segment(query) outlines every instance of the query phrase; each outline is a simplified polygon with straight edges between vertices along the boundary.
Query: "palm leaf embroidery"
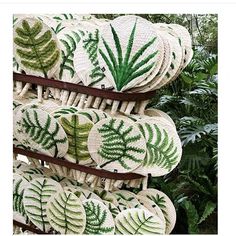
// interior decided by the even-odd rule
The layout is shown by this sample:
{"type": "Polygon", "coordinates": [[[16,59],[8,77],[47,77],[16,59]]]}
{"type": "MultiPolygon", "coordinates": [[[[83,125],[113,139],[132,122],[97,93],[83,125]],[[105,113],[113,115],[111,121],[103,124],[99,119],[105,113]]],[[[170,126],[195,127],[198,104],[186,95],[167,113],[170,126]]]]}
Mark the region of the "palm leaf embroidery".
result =
{"type": "Polygon", "coordinates": [[[72,193],[67,191],[62,191],[64,192],[60,192],[53,196],[53,197],[47,205],[47,210],[46,210],[49,221],[53,228],[58,231],[62,234],[81,234],[84,230],[86,222],[85,219],[85,212],[83,208],[82,204],[78,197],[72,193]]]}
{"type": "Polygon", "coordinates": [[[160,223],[157,217],[153,214],[146,211],[145,210],[136,208],[137,209],[132,209],[126,210],[120,213],[119,214],[116,218],[116,233],[119,234],[126,234],[124,235],[130,234],[134,235],[141,234],[164,234],[164,228],[160,223]]]}
{"type": "Polygon", "coordinates": [[[53,19],[57,20],[58,21],[71,20],[75,19],[73,15],[71,14],[63,14],[65,13],[58,15],[53,17],[53,19]]]}
{"type": "Polygon", "coordinates": [[[153,124],[143,123],[145,124],[138,124],[139,128],[146,140],[147,151],[146,156],[144,160],[143,165],[145,167],[159,166],[159,167],[167,169],[168,171],[172,170],[173,166],[175,166],[178,161],[179,154],[177,150],[177,147],[174,142],[173,138],[169,138],[168,134],[165,129],[161,129],[155,124],[151,125],[153,124]]]}
{"type": "Polygon", "coordinates": [[[56,28],[51,27],[55,34],[57,34],[61,32],[65,27],[66,26],[63,26],[61,22],[55,27],[56,28]]]}
{"type": "Polygon", "coordinates": [[[66,135],[62,133],[63,130],[55,120],[52,120],[52,117],[48,114],[47,113],[47,118],[45,124],[42,125],[39,120],[38,110],[36,109],[32,109],[30,110],[26,110],[24,113],[22,126],[24,130],[35,143],[40,144],[43,149],[46,150],[51,150],[53,154],[54,157],[57,157],[59,150],[59,145],[61,144],[65,144],[67,143],[67,139],[66,135]],[[64,136],[65,137],[60,137],[60,136],[64,136]]]}
{"type": "Polygon", "coordinates": [[[20,63],[26,68],[32,70],[41,72],[46,79],[48,76],[48,72],[59,62],[60,54],[56,41],[53,38],[52,32],[49,30],[45,31],[41,36],[39,36],[43,29],[43,23],[39,21],[35,21],[34,26],[33,24],[32,28],[27,20],[22,20],[22,27],[16,27],[15,31],[17,35],[14,39],[14,43],[19,47],[15,50],[20,59],[20,63]]]}
{"type": "Polygon", "coordinates": [[[86,215],[86,225],[84,233],[87,234],[112,234],[114,231],[114,223],[113,221],[113,226],[111,220],[111,219],[108,214],[109,212],[105,205],[104,205],[98,201],[94,200],[88,200],[83,203],[86,215]],[[107,225],[111,225],[112,226],[107,226],[107,225]]]}
{"type": "Polygon", "coordinates": [[[81,161],[90,159],[90,155],[88,151],[87,143],[89,132],[91,129],[93,125],[92,123],[88,123],[80,124],[79,117],[78,115],[71,115],[70,120],[64,117],[61,118],[60,122],[63,128],[67,135],[69,143],[69,148],[67,154],[71,155],[70,156],[70,160],[76,163],[80,163],[81,161]]]}
{"type": "Polygon", "coordinates": [[[146,150],[138,146],[138,141],[140,141],[142,137],[141,133],[135,134],[132,137],[132,132],[134,127],[131,125],[125,128],[125,121],[111,118],[109,122],[102,125],[98,130],[101,135],[102,139],[102,144],[99,149],[98,152],[103,159],[107,161],[100,165],[101,168],[113,162],[118,162],[124,169],[129,170],[132,168],[126,163],[126,159],[136,163],[140,163],[144,160],[136,154],[145,154],[146,150]],[[117,125],[117,127],[114,126],[117,125]]]}
{"type": "Polygon", "coordinates": [[[61,185],[51,179],[41,178],[37,178],[30,182],[29,186],[25,189],[23,201],[24,203],[24,207],[27,215],[32,223],[34,223],[37,227],[43,231],[48,232],[51,226],[50,226],[46,213],[46,205],[50,197],[54,194],[59,190],[61,190],[61,185]]]}
{"type": "Polygon", "coordinates": [[[89,59],[94,68],[92,70],[89,76],[92,80],[89,86],[92,86],[103,80],[105,76],[103,72],[101,71],[98,60],[97,56],[99,37],[99,33],[98,28],[94,33],[94,34],[90,32],[87,34],[87,38],[83,39],[83,47],[86,51],[89,59]]]}
{"type": "Polygon", "coordinates": [[[108,192],[106,190],[102,189],[103,190],[94,189],[94,191],[93,192],[101,198],[101,199],[112,203],[113,201],[113,199],[111,198],[109,198],[108,192]]]}
{"type": "Polygon", "coordinates": [[[75,74],[74,66],[73,64],[74,52],[76,48],[77,45],[81,39],[81,36],[83,36],[83,31],[71,31],[71,33],[65,34],[62,40],[61,38],[60,41],[64,48],[64,50],[62,50],[62,62],[60,66],[59,76],[59,80],[63,78],[63,74],[66,70],[69,71],[71,78],[73,78],[75,74]]]}
{"type": "Polygon", "coordinates": [[[78,113],[85,116],[86,117],[90,120],[95,124],[101,120],[101,119],[108,118],[108,115],[106,113],[99,110],[95,111],[95,110],[90,109],[88,110],[79,111],[78,113]]]}
{"type": "Polygon", "coordinates": [[[131,81],[151,71],[156,62],[149,62],[157,55],[158,51],[152,53],[148,56],[139,62],[138,61],[144,52],[156,41],[156,37],[153,38],[148,42],[138,49],[138,51],[131,58],[131,54],[133,46],[137,24],[137,19],[131,32],[125,54],[123,53],[119,36],[116,31],[114,27],[110,24],[110,26],[117,53],[117,59],[114,54],[111,48],[102,36],[102,41],[105,47],[106,52],[99,49],[100,54],[107,66],[113,77],[117,90],[120,91],[131,81]]]}
{"type": "Polygon", "coordinates": [[[115,220],[115,218],[118,214],[120,212],[118,208],[119,207],[117,207],[112,203],[107,201],[103,201],[103,203],[107,206],[113,217],[115,220]]]}

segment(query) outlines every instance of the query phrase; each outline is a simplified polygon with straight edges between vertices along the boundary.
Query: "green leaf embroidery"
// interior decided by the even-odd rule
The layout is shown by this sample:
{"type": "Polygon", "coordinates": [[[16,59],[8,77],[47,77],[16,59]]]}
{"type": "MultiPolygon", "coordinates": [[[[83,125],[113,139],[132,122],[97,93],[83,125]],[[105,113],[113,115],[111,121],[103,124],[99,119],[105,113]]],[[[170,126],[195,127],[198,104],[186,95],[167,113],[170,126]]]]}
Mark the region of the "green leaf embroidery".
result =
{"type": "Polygon", "coordinates": [[[102,119],[108,118],[109,117],[108,114],[107,114],[104,112],[103,111],[90,109],[86,110],[84,109],[83,111],[79,111],[78,113],[86,117],[90,120],[95,124],[101,120],[102,119]]]}
{"type": "Polygon", "coordinates": [[[168,171],[171,171],[178,161],[179,154],[178,153],[177,148],[172,137],[170,139],[165,129],[161,129],[155,124],[143,123],[145,124],[138,124],[139,128],[146,140],[147,151],[146,156],[143,163],[143,166],[146,167],[158,166],[162,168],[168,169],[168,171]]]}
{"type": "Polygon", "coordinates": [[[53,19],[57,20],[58,21],[71,20],[75,19],[73,15],[71,14],[60,14],[58,15],[53,17],[53,19]]]}
{"type": "Polygon", "coordinates": [[[84,210],[85,208],[86,218],[86,225],[85,229],[84,234],[112,234],[114,230],[114,226],[106,226],[109,222],[109,225],[112,225],[111,222],[112,219],[109,219],[108,212],[109,212],[108,209],[106,211],[106,206],[102,203],[98,201],[94,200],[88,200],[84,202],[83,201],[84,210]]]}
{"type": "Polygon", "coordinates": [[[145,210],[136,208],[137,209],[129,209],[122,212],[116,217],[116,233],[119,234],[123,234],[125,235],[130,234],[134,235],[141,234],[164,234],[164,228],[165,227],[161,226],[159,218],[153,214],[145,210]]]}
{"type": "Polygon", "coordinates": [[[55,27],[56,28],[51,27],[55,34],[57,34],[62,31],[65,27],[66,26],[63,26],[61,22],[55,27]]]}
{"type": "Polygon", "coordinates": [[[23,118],[23,123],[22,125],[24,130],[30,137],[35,143],[40,144],[43,149],[46,150],[52,150],[54,154],[52,156],[57,157],[59,149],[59,145],[67,143],[67,138],[66,136],[62,137],[59,136],[59,132],[61,128],[57,122],[53,121],[52,122],[52,117],[48,114],[47,113],[47,118],[45,122],[46,123],[42,125],[39,120],[38,111],[40,111],[41,110],[32,109],[30,110],[26,110],[24,114],[26,115],[23,118]]]}
{"type": "Polygon", "coordinates": [[[155,64],[155,62],[148,64],[150,60],[154,58],[158,52],[152,53],[144,59],[137,63],[137,62],[144,52],[156,41],[156,37],[155,37],[145,44],[139,48],[135,54],[131,57],[132,48],[135,37],[136,28],[137,24],[137,19],[131,32],[125,54],[122,51],[121,43],[118,35],[114,27],[110,23],[110,26],[117,53],[117,59],[115,56],[111,48],[103,37],[102,41],[105,47],[106,53],[99,48],[99,53],[108,67],[112,75],[118,91],[121,91],[123,87],[127,85],[131,81],[143,75],[151,70],[155,64]]]}
{"type": "Polygon", "coordinates": [[[69,154],[70,160],[76,163],[79,163],[84,160],[88,160],[91,159],[88,150],[87,143],[89,132],[94,124],[89,123],[81,124],[80,125],[79,116],[77,115],[71,115],[70,120],[64,117],[61,118],[60,122],[63,128],[67,135],[69,142],[69,148],[67,154],[69,154]]]}
{"type": "Polygon", "coordinates": [[[139,154],[145,154],[145,149],[135,144],[142,139],[142,135],[139,133],[131,137],[131,133],[134,127],[131,125],[125,128],[125,124],[123,120],[112,119],[111,118],[109,122],[102,125],[98,130],[101,135],[102,139],[102,144],[98,151],[98,155],[99,153],[103,159],[108,160],[99,166],[102,168],[107,165],[115,161],[119,163],[124,169],[129,170],[132,168],[126,163],[126,159],[136,163],[140,163],[144,160],[136,155],[139,154]],[[117,127],[114,127],[116,123],[117,127]]]}
{"type": "Polygon", "coordinates": [[[14,43],[19,47],[15,50],[21,60],[21,64],[26,68],[36,71],[42,72],[45,78],[49,77],[48,76],[48,71],[52,69],[56,65],[59,60],[60,56],[60,52],[58,49],[56,41],[52,39],[52,32],[48,30],[46,31],[40,36],[38,35],[42,32],[43,26],[42,22],[38,21],[35,21],[34,25],[31,27],[27,20],[22,20],[22,27],[17,27],[15,31],[17,35],[14,39],[14,43]]]}
{"type": "Polygon", "coordinates": [[[92,86],[96,84],[102,80],[105,76],[103,72],[101,71],[98,60],[97,56],[99,37],[99,33],[98,29],[93,33],[89,32],[87,35],[87,38],[83,39],[83,47],[86,51],[88,55],[88,57],[91,63],[94,67],[91,72],[90,76],[92,80],[89,86],[92,86]]]}
{"type": "Polygon", "coordinates": [[[64,46],[64,50],[62,50],[62,62],[60,66],[59,77],[60,81],[63,77],[63,74],[65,70],[69,71],[71,78],[73,78],[75,74],[74,66],[73,64],[74,52],[76,48],[77,45],[81,39],[81,33],[82,35],[85,34],[81,31],[72,31],[69,33],[64,35],[63,39],[60,39],[61,44],[64,46]]]}
{"type": "Polygon", "coordinates": [[[85,217],[85,212],[81,202],[78,197],[72,193],[68,191],[64,191],[56,194],[53,197],[47,205],[47,210],[46,210],[49,221],[49,222],[54,229],[58,231],[62,234],[79,234],[83,233],[85,226],[86,222],[85,217]]]}
{"type": "Polygon", "coordinates": [[[23,200],[26,213],[32,223],[36,225],[40,230],[47,232],[49,231],[50,227],[46,213],[46,205],[50,197],[54,194],[59,190],[61,190],[61,188],[60,184],[56,182],[51,179],[41,178],[37,178],[30,182],[29,186],[25,189],[23,200]]]}
{"type": "Polygon", "coordinates": [[[103,203],[107,206],[113,217],[115,220],[115,217],[119,214],[120,210],[117,208],[119,207],[117,207],[112,203],[107,201],[103,201],[103,203]]]}
{"type": "Polygon", "coordinates": [[[60,108],[57,110],[53,112],[53,117],[57,119],[63,115],[77,113],[78,111],[78,109],[74,107],[70,106],[72,107],[60,108]]]}

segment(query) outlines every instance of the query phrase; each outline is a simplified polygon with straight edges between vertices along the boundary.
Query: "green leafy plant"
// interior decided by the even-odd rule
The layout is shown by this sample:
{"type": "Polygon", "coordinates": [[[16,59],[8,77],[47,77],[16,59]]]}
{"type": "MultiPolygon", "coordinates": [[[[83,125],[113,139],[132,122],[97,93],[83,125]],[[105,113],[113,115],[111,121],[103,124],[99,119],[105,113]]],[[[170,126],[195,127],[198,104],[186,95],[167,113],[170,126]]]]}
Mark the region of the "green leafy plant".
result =
{"type": "Polygon", "coordinates": [[[156,37],[155,37],[138,49],[136,53],[131,58],[131,53],[135,36],[136,29],[137,23],[137,19],[131,32],[128,42],[125,54],[123,53],[119,36],[113,26],[110,23],[111,30],[117,53],[117,59],[115,56],[113,51],[104,38],[101,38],[107,52],[105,52],[100,49],[99,48],[99,52],[109,69],[112,75],[118,91],[121,91],[123,87],[127,85],[131,81],[148,72],[153,68],[155,62],[149,63],[151,59],[152,59],[157,55],[157,51],[149,55],[141,61],[137,63],[138,59],[142,56],[143,52],[149,48],[156,40],[156,37]]]}
{"type": "Polygon", "coordinates": [[[94,67],[92,70],[90,75],[89,75],[92,80],[92,82],[88,85],[91,86],[92,86],[103,80],[105,76],[100,67],[99,64],[97,56],[98,48],[99,37],[99,33],[98,29],[93,33],[91,33],[91,32],[87,34],[87,38],[84,38],[83,41],[83,47],[86,51],[88,54],[89,59],[94,67]]]}
{"type": "Polygon", "coordinates": [[[146,167],[157,165],[170,171],[177,162],[178,157],[177,148],[174,143],[174,142],[173,138],[170,138],[167,133],[165,129],[161,130],[156,124],[152,125],[147,123],[143,124],[139,124],[139,128],[145,138],[146,138],[147,152],[146,156],[143,163],[143,166],[146,167]],[[152,140],[155,139],[154,141],[152,140]]]}
{"type": "Polygon", "coordinates": [[[85,213],[82,204],[79,199],[80,198],[76,197],[73,193],[67,191],[63,191],[63,192],[58,193],[55,195],[53,197],[47,205],[47,216],[49,220],[49,222],[55,230],[59,231],[62,234],[79,234],[83,233],[85,226],[86,221],[84,215],[85,213]]]}
{"type": "MultiPolygon", "coordinates": [[[[104,226],[104,224],[107,219],[107,212],[106,210],[102,210],[100,205],[95,203],[92,201],[88,201],[83,204],[86,214],[86,227],[84,233],[87,234],[105,234],[111,233],[114,229],[114,227],[108,227],[104,226]]],[[[110,219],[107,220],[110,221],[110,219]]]]}
{"type": "Polygon", "coordinates": [[[23,123],[22,125],[25,131],[30,137],[35,142],[43,147],[43,149],[48,150],[54,150],[54,156],[57,157],[58,153],[58,145],[67,142],[67,137],[57,137],[59,132],[60,127],[58,123],[56,121],[55,124],[55,128],[53,129],[51,128],[52,122],[51,116],[47,114],[47,119],[44,125],[42,125],[39,121],[39,119],[38,114],[36,110],[32,110],[33,116],[33,118],[30,114],[28,110],[26,111],[25,112],[25,117],[23,117],[23,123]]]}
{"type": "Polygon", "coordinates": [[[154,216],[155,215],[146,215],[144,210],[138,209],[136,210],[128,211],[121,217],[116,218],[116,230],[117,234],[123,234],[127,235],[133,234],[131,235],[146,234],[164,234],[163,229],[161,229],[159,224],[154,216]]]}
{"type": "Polygon", "coordinates": [[[56,193],[56,192],[60,186],[58,183],[50,179],[42,178],[37,178],[30,182],[30,185],[25,190],[23,199],[25,211],[31,222],[37,226],[40,229],[45,232],[48,232],[51,226],[50,226],[46,213],[46,205],[49,199],[52,195],[56,193]]]}
{"type": "Polygon", "coordinates": [[[80,163],[80,161],[90,159],[90,155],[88,151],[87,143],[89,132],[94,124],[90,123],[80,124],[79,117],[78,115],[72,115],[70,119],[68,119],[64,117],[61,118],[60,122],[63,128],[67,135],[69,142],[69,148],[67,154],[69,154],[72,161],[76,163],[80,163]]]}
{"type": "Polygon", "coordinates": [[[130,134],[133,129],[132,125],[126,128],[123,120],[120,120],[117,128],[115,127],[116,119],[110,119],[109,123],[104,124],[98,130],[101,135],[102,139],[102,144],[98,151],[98,152],[104,160],[109,160],[100,165],[101,168],[112,162],[118,161],[121,166],[127,170],[131,168],[126,164],[126,160],[130,160],[137,163],[141,163],[142,159],[136,157],[135,154],[146,153],[144,148],[135,146],[135,142],[139,141],[143,137],[139,133],[131,137],[130,134]]]}
{"type": "Polygon", "coordinates": [[[30,25],[27,20],[22,20],[22,28],[18,26],[15,30],[17,36],[14,39],[14,43],[19,47],[15,50],[21,60],[20,63],[26,68],[37,71],[42,72],[42,73],[46,79],[48,76],[48,71],[52,69],[56,64],[59,60],[60,56],[60,52],[58,48],[57,49],[57,44],[55,40],[53,40],[51,31],[49,30],[45,31],[41,36],[38,35],[42,32],[43,26],[42,22],[36,21],[32,27],[30,25]]]}
{"type": "Polygon", "coordinates": [[[64,45],[65,49],[66,50],[62,50],[62,62],[60,65],[59,78],[62,79],[64,71],[66,70],[69,71],[71,78],[73,78],[75,74],[74,66],[73,64],[74,52],[76,48],[77,45],[81,39],[81,35],[82,37],[84,35],[83,31],[77,31],[79,32],[73,31],[72,30],[71,34],[65,34],[65,39],[60,39],[60,42],[64,45]]]}

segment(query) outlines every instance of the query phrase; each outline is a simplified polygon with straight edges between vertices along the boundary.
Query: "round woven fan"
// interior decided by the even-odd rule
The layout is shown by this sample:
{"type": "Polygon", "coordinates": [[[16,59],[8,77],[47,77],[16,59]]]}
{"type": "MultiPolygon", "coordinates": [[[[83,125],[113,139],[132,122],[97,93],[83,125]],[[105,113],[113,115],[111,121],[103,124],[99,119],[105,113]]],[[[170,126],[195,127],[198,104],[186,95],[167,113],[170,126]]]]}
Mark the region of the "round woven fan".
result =
{"type": "Polygon", "coordinates": [[[162,192],[158,190],[149,188],[150,189],[140,191],[138,194],[139,195],[144,196],[151,200],[152,201],[160,207],[164,215],[166,222],[166,229],[165,233],[168,234],[172,231],[175,225],[176,219],[176,212],[173,204],[167,195],[162,192]]]}
{"type": "Polygon", "coordinates": [[[102,27],[100,31],[101,38],[98,45],[99,51],[98,58],[100,66],[109,80],[117,91],[124,91],[133,88],[147,78],[154,69],[158,60],[160,51],[163,51],[163,45],[161,41],[157,35],[156,31],[152,24],[146,20],[140,17],[129,15],[131,16],[123,16],[119,17],[102,27]]]}
{"type": "Polygon", "coordinates": [[[135,208],[131,208],[133,209],[128,209],[123,211],[119,213],[115,219],[116,227],[116,234],[133,235],[140,235],[161,234],[165,234],[165,226],[158,216],[154,214],[147,210],[135,208]]]}
{"type": "Polygon", "coordinates": [[[91,234],[95,235],[102,234],[107,234],[111,235],[114,234],[115,230],[115,224],[111,213],[105,204],[104,204],[100,201],[92,199],[88,199],[90,200],[83,201],[83,206],[85,210],[86,216],[86,226],[84,232],[84,234],[91,234]]]}
{"type": "Polygon", "coordinates": [[[45,232],[49,231],[51,227],[48,221],[48,218],[46,214],[46,203],[49,201],[50,197],[54,195],[58,191],[62,191],[62,188],[60,184],[53,180],[48,178],[37,178],[33,180],[29,183],[29,184],[25,189],[23,197],[23,200],[25,211],[31,222],[41,230],[45,232]]]}
{"type": "Polygon", "coordinates": [[[129,172],[137,168],[142,162],[145,156],[146,150],[145,141],[141,133],[138,128],[133,126],[133,124],[125,120],[118,118],[108,118],[100,121],[94,125],[89,134],[88,143],[88,148],[92,158],[97,164],[99,168],[105,169],[114,172],[122,173],[129,172]]]}
{"type": "Polygon", "coordinates": [[[149,118],[141,120],[136,123],[145,138],[146,142],[147,151],[146,156],[142,164],[139,168],[134,171],[136,172],[145,175],[149,173],[153,176],[161,176],[166,174],[172,171],[176,167],[179,162],[181,158],[182,152],[181,142],[179,137],[175,129],[169,122],[164,119],[158,121],[158,118],[149,118]]]}
{"type": "Polygon", "coordinates": [[[17,112],[16,122],[14,133],[19,141],[20,142],[29,146],[33,148],[34,150],[47,155],[55,157],[63,157],[67,153],[68,147],[68,142],[67,137],[65,132],[61,126],[56,119],[46,112],[39,109],[29,108],[21,109],[17,112]]]}
{"type": "Polygon", "coordinates": [[[71,192],[67,191],[61,191],[52,196],[52,197],[47,204],[46,209],[46,213],[50,224],[54,229],[62,234],[82,234],[85,228],[86,222],[85,211],[81,201],[80,200],[76,195],[71,192]]]}

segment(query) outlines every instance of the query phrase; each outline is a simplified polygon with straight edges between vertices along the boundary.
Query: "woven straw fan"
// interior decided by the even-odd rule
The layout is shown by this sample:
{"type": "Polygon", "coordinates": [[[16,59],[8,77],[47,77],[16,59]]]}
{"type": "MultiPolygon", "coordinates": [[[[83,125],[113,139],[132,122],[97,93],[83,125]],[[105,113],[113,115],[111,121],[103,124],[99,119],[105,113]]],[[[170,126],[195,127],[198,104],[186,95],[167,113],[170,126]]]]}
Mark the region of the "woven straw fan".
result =
{"type": "MultiPolygon", "coordinates": [[[[140,166],[145,156],[146,150],[145,141],[142,135],[138,129],[131,123],[124,119],[116,118],[108,118],[100,121],[94,125],[89,134],[88,143],[88,148],[91,156],[96,163],[97,163],[98,167],[106,170],[119,173],[123,173],[130,172],[140,166]]],[[[105,184],[105,189],[109,191],[111,184],[111,180],[106,179],[105,184]]]]}
{"type": "Polygon", "coordinates": [[[37,179],[32,180],[26,188],[25,188],[23,197],[23,201],[26,214],[29,218],[30,220],[36,227],[45,232],[47,232],[50,230],[51,226],[49,223],[48,218],[46,212],[46,204],[49,200],[51,196],[52,196],[58,191],[62,191],[62,188],[60,184],[53,180],[48,178],[35,178],[37,179]]]}
{"type": "Polygon", "coordinates": [[[147,149],[146,156],[141,166],[133,172],[145,175],[150,174],[153,176],[162,176],[172,171],[176,167],[179,162],[181,158],[182,152],[182,148],[180,139],[177,133],[175,128],[167,121],[163,118],[159,118],[155,117],[157,118],[152,118],[144,119],[140,121],[136,122],[136,124],[139,128],[146,141],[146,145],[147,149]]]}
{"type": "MultiPolygon", "coordinates": [[[[110,24],[105,25],[100,29],[101,34],[98,47],[99,51],[98,58],[100,66],[104,72],[108,80],[110,80],[116,91],[126,91],[134,87],[141,82],[146,79],[155,67],[159,56],[160,44],[163,51],[163,45],[161,41],[159,41],[155,29],[150,22],[140,17],[134,16],[121,16],[110,22],[110,24]]],[[[120,102],[114,101],[112,109],[112,113],[115,113],[120,102]]]]}
{"type": "MultiPolygon", "coordinates": [[[[85,86],[91,86],[97,88],[103,89],[112,88],[111,83],[106,78],[104,74],[100,68],[98,61],[98,57],[97,53],[99,37],[99,30],[96,26],[86,31],[83,38],[77,46],[74,56],[74,65],[76,72],[82,81],[85,86]]],[[[95,98],[94,104],[93,101],[94,97],[83,94],[80,99],[78,106],[80,108],[86,108],[90,107],[93,103],[93,107],[98,108],[101,102],[102,98],[95,98]]]]}
{"type": "Polygon", "coordinates": [[[176,219],[176,213],[175,208],[173,204],[167,195],[160,191],[155,189],[149,188],[150,189],[140,191],[138,194],[138,195],[147,197],[149,199],[154,203],[158,205],[161,209],[164,215],[166,222],[166,229],[164,233],[166,234],[170,234],[170,233],[173,229],[175,225],[176,219]]]}
{"type": "MultiPolygon", "coordinates": [[[[41,21],[35,18],[26,18],[17,22],[14,27],[14,56],[16,60],[22,69],[27,74],[44,77],[45,78],[51,78],[59,66],[60,60],[60,52],[57,39],[53,31],[45,24],[41,21]]],[[[30,86],[30,83],[27,83],[19,95],[22,97],[26,93],[30,86]]],[[[42,96],[43,90],[42,86],[38,86],[38,97],[39,101],[42,101],[42,96]]]]}
{"type": "Polygon", "coordinates": [[[76,195],[69,191],[62,191],[56,193],[56,194],[52,196],[46,206],[46,213],[49,223],[54,229],[62,234],[82,234],[84,231],[86,225],[86,221],[85,210],[81,201],[76,195]]]}
{"type": "Polygon", "coordinates": [[[129,234],[135,235],[139,235],[160,234],[165,234],[165,226],[158,216],[152,213],[146,209],[131,208],[123,211],[118,214],[115,219],[116,227],[116,234],[131,235],[129,234]]]}
{"type": "Polygon", "coordinates": [[[85,210],[86,218],[86,226],[84,232],[84,234],[92,234],[94,235],[103,234],[113,235],[115,232],[115,223],[113,219],[112,215],[107,206],[101,201],[96,200],[92,199],[87,200],[83,201],[83,206],[85,210]],[[94,214],[96,214],[96,217],[94,217],[94,214]]]}

